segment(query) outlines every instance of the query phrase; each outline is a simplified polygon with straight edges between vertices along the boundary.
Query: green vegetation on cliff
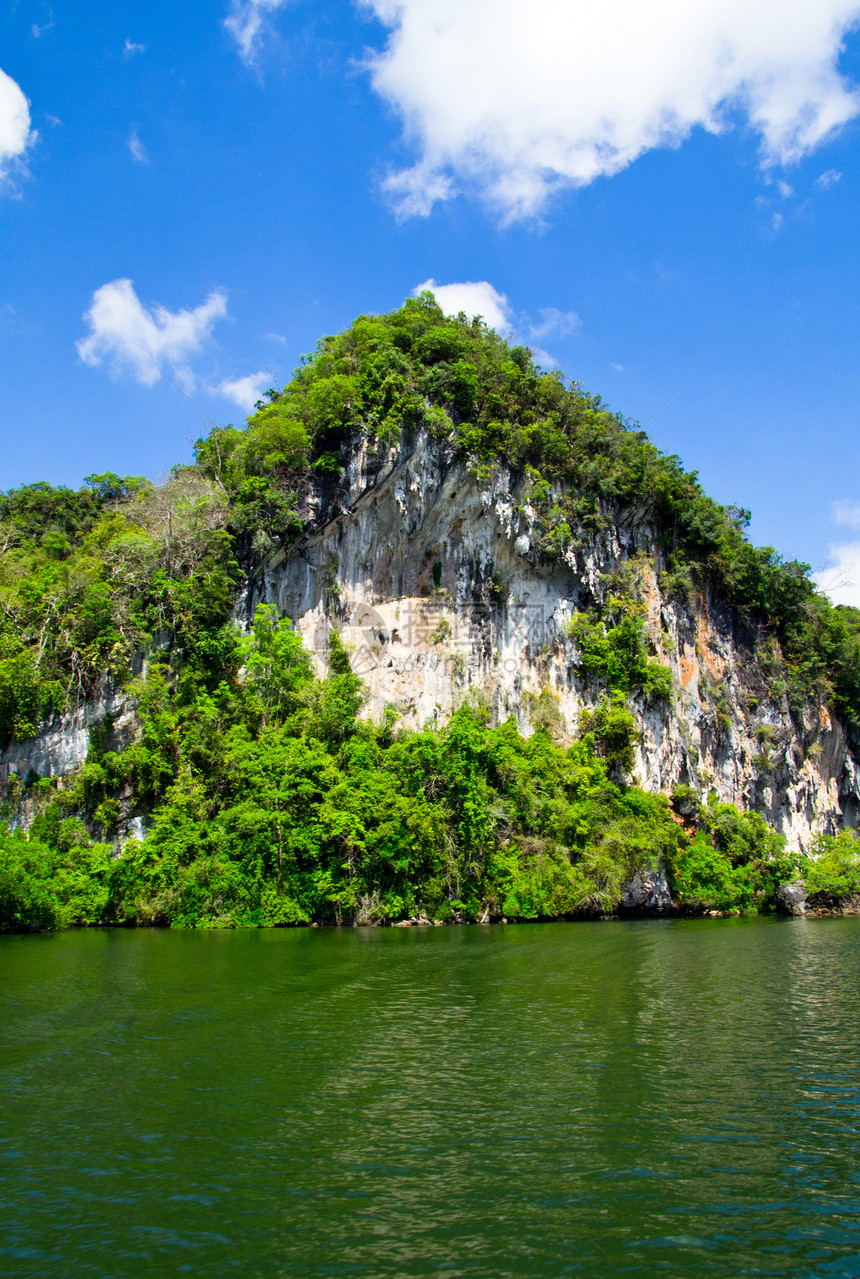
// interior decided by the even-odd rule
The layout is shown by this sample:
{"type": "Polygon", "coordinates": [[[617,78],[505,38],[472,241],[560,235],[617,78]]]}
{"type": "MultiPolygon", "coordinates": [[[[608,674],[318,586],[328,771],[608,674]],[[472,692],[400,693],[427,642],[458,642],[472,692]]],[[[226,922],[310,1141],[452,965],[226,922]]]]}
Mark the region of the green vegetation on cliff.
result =
{"type": "Polygon", "coordinates": [[[637,869],[643,876],[666,862],[682,903],[730,910],[768,908],[794,864],[763,820],[723,804],[705,813],[705,833],[692,837],[674,817],[667,800],[622,783],[618,760],[633,727],[629,714],[613,733],[591,721],[580,740],[564,748],[547,728],[524,740],[512,720],[492,729],[480,705],[465,705],[444,728],[400,733],[393,714],[377,725],[360,718],[364,690],[333,630],[328,677],[318,679],[293,629],[262,606],[248,638],[223,629],[219,678],[201,664],[183,664],[178,680],[167,661],[154,663],[137,689],[143,732],[125,752],[106,751],[97,733],[81,775],[64,790],[39,781],[45,803],[27,838],[19,832],[0,838],[0,930],[36,929],[72,923],[133,922],[222,927],[332,920],[373,923],[423,913],[434,919],[527,918],[612,911],[621,904],[622,886],[637,869]],[[110,838],[118,816],[116,796],[131,788],[151,811],[151,827],[143,843],[130,840],[119,857],[87,832],[110,838]]]}
{"type": "Polygon", "coordinates": [[[851,830],[844,830],[835,836],[824,835],[817,838],[810,850],[810,856],[802,868],[810,903],[814,907],[837,907],[847,900],[860,901],[860,834],[851,830]]]}
{"type": "MultiPolygon", "coordinates": [[[[89,477],[79,492],[33,484],[0,496],[0,739],[32,737],[46,718],[80,702],[108,683],[130,686],[139,702],[143,734],[123,752],[110,752],[97,732],[83,773],[63,790],[44,780],[31,787],[42,808],[30,837],[6,835],[0,853],[0,929],[103,920],[155,919],[189,924],[284,923],[319,918],[382,919],[422,910],[444,917],[557,915],[617,907],[624,877],[663,858],[671,868],[678,899],[691,908],[749,909],[772,902],[775,878],[792,870],[775,835],[753,816],[708,809],[689,832],[674,820],[665,801],[629,785],[634,727],[625,699],[636,690],[658,699],[672,695],[667,671],[649,658],[641,620],[622,594],[596,600],[570,623],[584,673],[606,691],[569,748],[554,742],[551,707],[541,730],[525,742],[510,723],[490,728],[479,706],[465,705],[442,730],[402,732],[393,715],[380,725],[358,720],[363,694],[333,629],[330,674],[318,680],[290,627],[263,612],[246,638],[231,623],[238,588],[272,554],[301,536],[308,493],[334,495],[358,435],[379,453],[424,427],[482,478],[504,464],[524,478],[544,557],[585,552],[593,536],[633,512],[659,533],[663,593],[711,592],[759,635],[797,714],[812,695],[828,703],[853,731],[860,727],[860,613],[832,607],[815,589],[806,567],[746,541],[747,513],[712,502],[693,475],[583,389],[535,367],[527,348],[509,345],[479,321],[448,319],[426,294],[385,317],[362,317],[340,336],[323,339],[282,391],[271,391],[242,429],[220,426],[196,443],[194,465],[176,467],[164,485],[109,474],[89,477]],[[107,852],[128,803],[147,820],[148,835],[116,859],[107,852]]],[[[18,802],[20,782],[13,778],[6,802],[18,802]]]]}
{"type": "Polygon", "coordinates": [[[92,476],[79,492],[36,483],[0,496],[0,738],[27,737],[51,709],[62,709],[92,690],[105,675],[124,682],[133,672],[134,655],[152,641],[191,656],[230,615],[238,581],[274,550],[292,543],[302,531],[301,501],[312,486],[337,488],[348,443],[361,431],[381,450],[422,425],[452,446],[479,475],[502,463],[526,475],[546,556],[587,548],[592,535],[631,509],[652,522],[662,541],[664,591],[677,594],[707,588],[781,646],[790,701],[798,710],[816,690],[848,724],[860,726],[860,617],[855,609],[834,608],[815,589],[806,565],[785,561],[771,548],[754,548],[743,535],[748,513],[714,503],[676,457],[662,455],[647,438],[592,396],[535,366],[526,347],[511,346],[480,322],[446,318],[428,294],[385,316],[359,318],[344,334],[323,340],[282,391],[272,391],[243,428],[216,428],[196,445],[196,464],[176,467],[161,487],[132,477],[92,476]]]}

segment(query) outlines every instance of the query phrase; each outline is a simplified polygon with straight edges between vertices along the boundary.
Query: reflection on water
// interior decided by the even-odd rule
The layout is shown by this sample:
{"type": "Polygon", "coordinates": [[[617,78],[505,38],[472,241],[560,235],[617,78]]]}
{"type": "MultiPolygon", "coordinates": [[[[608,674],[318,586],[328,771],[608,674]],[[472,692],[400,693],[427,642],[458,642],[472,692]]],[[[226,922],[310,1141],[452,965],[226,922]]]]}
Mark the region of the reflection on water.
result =
{"type": "Polygon", "coordinates": [[[565,924],[408,930],[306,930],[227,934],[97,931],[0,940],[0,1272],[12,1275],[406,1276],[610,1274],[860,1275],[860,1192],[857,1145],[860,1110],[860,919],[565,924]]]}

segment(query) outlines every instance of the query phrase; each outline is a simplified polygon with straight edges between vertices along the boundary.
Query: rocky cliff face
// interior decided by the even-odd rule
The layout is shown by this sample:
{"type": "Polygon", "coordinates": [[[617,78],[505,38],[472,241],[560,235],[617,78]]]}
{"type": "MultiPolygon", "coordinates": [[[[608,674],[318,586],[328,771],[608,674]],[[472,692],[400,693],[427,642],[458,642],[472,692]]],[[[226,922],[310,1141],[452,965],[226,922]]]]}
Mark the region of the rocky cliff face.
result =
{"type": "Polygon", "coordinates": [[[86,760],[90,744],[90,733],[94,726],[109,722],[112,748],[119,749],[133,739],[135,728],[134,707],[121,691],[109,688],[91,701],[86,702],[70,713],[53,717],[38,737],[10,744],[0,755],[0,769],[3,777],[13,773],[25,780],[30,772],[42,776],[64,776],[77,770],[86,760]]]}
{"type": "MultiPolygon", "coordinates": [[[[583,675],[576,644],[564,631],[573,614],[603,599],[623,566],[636,581],[653,654],[675,677],[671,698],[655,700],[639,694],[630,699],[638,727],[634,780],[656,792],[681,784],[702,798],[714,790],[719,798],[762,813],[795,847],[805,846],[814,833],[860,824],[860,748],[820,702],[810,700],[801,719],[789,712],[778,652],[769,637],[705,594],[678,599],[664,591],[660,546],[646,515],[634,509],[604,512],[600,531],[548,556],[546,549],[546,501],[537,509],[531,479],[501,466],[481,475],[471,474],[446,445],[421,432],[390,450],[372,452],[365,438],[355,438],[344,482],[322,479],[306,495],[307,534],[288,552],[270,559],[238,601],[237,616],[247,622],[260,602],[269,602],[292,619],[323,668],[330,627],[340,630],[371,693],[367,712],[378,716],[391,704],[412,725],[445,720],[465,698],[479,698],[497,721],[513,715],[524,734],[550,709],[562,736],[573,737],[580,713],[598,703],[602,689],[583,675]]],[[[40,737],[11,746],[0,758],[0,774],[56,776],[72,772],[84,762],[92,726],[110,716],[114,748],[134,735],[134,707],[120,695],[110,693],[49,725],[40,737]]],[[[657,904],[666,885],[642,886],[657,904]]]]}
{"type": "Polygon", "coordinates": [[[481,697],[497,720],[513,715],[526,734],[552,698],[562,733],[573,735],[581,711],[596,704],[601,690],[582,676],[575,642],[564,635],[570,616],[606,595],[612,575],[627,563],[638,581],[654,656],[674,672],[674,692],[668,701],[634,697],[632,705],[640,731],[634,776],[648,790],[669,790],[678,783],[762,813],[795,847],[806,844],[812,834],[860,824],[860,774],[846,732],[821,703],[810,701],[800,723],[790,712],[773,643],[706,594],[680,601],[661,592],[661,555],[654,528],[633,508],[611,517],[588,543],[549,557],[543,550],[541,516],[531,501],[530,480],[501,466],[484,475],[471,475],[446,446],[423,432],[388,452],[370,452],[365,440],[356,440],[343,486],[336,491],[320,487],[307,496],[308,533],[289,553],[273,558],[239,603],[245,619],[264,600],[290,616],[323,665],[328,631],[335,624],[353,648],[352,661],[370,689],[369,712],[378,715],[391,704],[413,725],[446,718],[465,697],[481,697]]]}
{"type": "MultiPolygon", "coordinates": [[[[131,743],[138,731],[134,702],[122,691],[107,685],[99,694],[67,714],[55,716],[37,737],[12,743],[0,753],[0,788],[13,777],[25,783],[32,777],[62,778],[74,773],[85,763],[90,749],[92,729],[98,727],[104,736],[106,748],[121,750],[131,743]]],[[[8,820],[11,827],[28,828],[43,805],[44,797],[37,792],[24,791],[10,807],[8,820]]],[[[120,828],[122,838],[143,836],[144,828],[141,818],[132,815],[135,807],[134,798],[128,790],[120,799],[121,809],[125,815],[120,828]]]]}

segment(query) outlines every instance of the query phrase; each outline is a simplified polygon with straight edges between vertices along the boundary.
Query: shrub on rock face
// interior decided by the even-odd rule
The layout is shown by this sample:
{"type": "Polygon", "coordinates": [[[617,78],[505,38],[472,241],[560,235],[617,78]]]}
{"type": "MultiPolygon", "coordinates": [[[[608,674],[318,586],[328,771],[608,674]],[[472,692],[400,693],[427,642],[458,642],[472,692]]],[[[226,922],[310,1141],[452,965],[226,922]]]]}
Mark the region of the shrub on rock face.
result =
{"type": "Polygon", "coordinates": [[[672,879],[673,893],[680,906],[696,911],[705,909],[734,910],[747,908],[752,904],[750,888],[742,869],[734,867],[730,857],[717,847],[708,831],[700,831],[685,849],[679,850],[672,863],[672,879]]]}
{"type": "Polygon", "coordinates": [[[45,840],[19,832],[0,834],[0,932],[33,932],[75,924],[89,924],[117,919],[115,890],[118,867],[112,859],[110,846],[93,842],[84,830],[61,829],[53,841],[43,821],[45,840]]]}
{"type": "Polygon", "coordinates": [[[59,905],[51,888],[50,876],[39,872],[50,860],[49,850],[26,839],[23,835],[7,836],[0,838],[0,932],[22,932],[41,931],[57,927],[60,922],[59,905]]]}
{"type": "Polygon", "coordinates": [[[694,911],[705,910],[740,911],[777,909],[779,887],[793,878],[797,868],[797,857],[786,852],[784,839],[758,814],[740,811],[733,805],[713,802],[699,810],[699,821],[702,828],[688,844],[681,843],[670,857],[669,864],[673,895],[681,907],[694,911]]]}
{"type": "Polygon", "coordinates": [[[815,839],[810,850],[810,857],[804,862],[803,873],[810,906],[836,906],[854,897],[860,897],[860,836],[855,830],[844,830],[835,836],[824,834],[815,839]]]}
{"type": "Polygon", "coordinates": [[[617,693],[612,697],[603,697],[595,709],[582,711],[579,720],[579,733],[591,743],[601,757],[623,774],[632,772],[634,764],[637,733],[635,719],[626,707],[623,695],[617,693]]]}

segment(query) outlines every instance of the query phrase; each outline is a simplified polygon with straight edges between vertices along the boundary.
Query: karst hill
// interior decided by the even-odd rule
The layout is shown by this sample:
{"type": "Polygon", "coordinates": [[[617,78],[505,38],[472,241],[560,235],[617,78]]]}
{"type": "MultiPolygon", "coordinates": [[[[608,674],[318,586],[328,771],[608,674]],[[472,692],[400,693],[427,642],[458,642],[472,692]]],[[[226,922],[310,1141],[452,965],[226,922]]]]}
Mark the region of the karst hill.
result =
{"type": "Polygon", "coordinates": [[[36,483],[0,496],[3,555],[0,724],[6,829],[0,853],[0,930],[107,921],[211,926],[515,919],[635,911],[735,911],[792,906],[844,907],[859,890],[860,611],[834,607],[815,589],[807,568],[747,541],[747,512],[714,503],[684,467],[581,388],[536,367],[526,347],[509,345],[477,319],[446,317],[427,293],[385,316],[363,316],[338,337],[324,338],[283,390],[271,390],[244,427],[216,427],[164,484],[94,474],[78,492],[36,483]]]}

